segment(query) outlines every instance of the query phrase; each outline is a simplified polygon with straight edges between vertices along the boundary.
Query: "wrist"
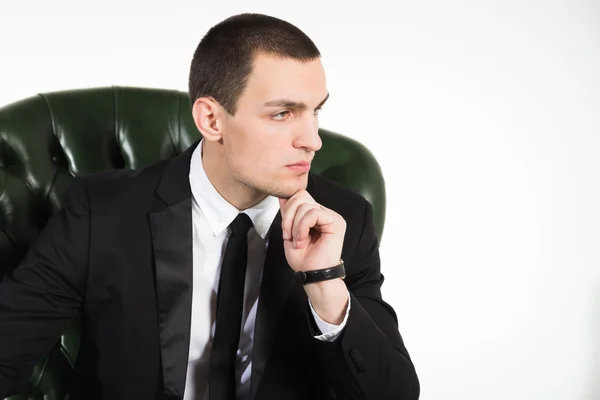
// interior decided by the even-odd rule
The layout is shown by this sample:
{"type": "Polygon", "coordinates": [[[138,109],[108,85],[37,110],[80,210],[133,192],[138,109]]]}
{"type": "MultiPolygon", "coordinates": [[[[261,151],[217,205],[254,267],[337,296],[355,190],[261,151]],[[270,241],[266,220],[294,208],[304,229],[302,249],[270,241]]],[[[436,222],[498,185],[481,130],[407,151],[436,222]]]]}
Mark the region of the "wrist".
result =
{"type": "Polygon", "coordinates": [[[314,310],[323,321],[333,325],[338,325],[342,323],[347,309],[349,296],[347,287],[342,279],[334,279],[332,280],[324,281],[305,285],[304,288],[314,310]]]}
{"type": "Polygon", "coordinates": [[[344,279],[345,277],[345,269],[344,262],[340,257],[338,264],[332,267],[314,270],[304,271],[299,271],[295,272],[295,277],[297,282],[304,285],[312,284],[335,279],[339,278],[344,279]]]}

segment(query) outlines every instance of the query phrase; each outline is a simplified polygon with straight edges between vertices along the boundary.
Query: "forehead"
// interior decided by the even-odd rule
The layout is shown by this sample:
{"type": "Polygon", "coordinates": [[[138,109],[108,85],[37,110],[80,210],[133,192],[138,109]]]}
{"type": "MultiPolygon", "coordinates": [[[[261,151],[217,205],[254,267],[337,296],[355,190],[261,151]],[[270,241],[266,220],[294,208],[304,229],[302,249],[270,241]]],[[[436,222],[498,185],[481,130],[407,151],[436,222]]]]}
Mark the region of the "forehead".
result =
{"type": "Polygon", "coordinates": [[[321,102],[327,94],[327,88],[324,68],[319,58],[307,62],[260,54],[255,57],[252,70],[242,97],[249,101],[263,103],[275,99],[284,98],[294,101],[305,102],[309,105],[321,102]]]}

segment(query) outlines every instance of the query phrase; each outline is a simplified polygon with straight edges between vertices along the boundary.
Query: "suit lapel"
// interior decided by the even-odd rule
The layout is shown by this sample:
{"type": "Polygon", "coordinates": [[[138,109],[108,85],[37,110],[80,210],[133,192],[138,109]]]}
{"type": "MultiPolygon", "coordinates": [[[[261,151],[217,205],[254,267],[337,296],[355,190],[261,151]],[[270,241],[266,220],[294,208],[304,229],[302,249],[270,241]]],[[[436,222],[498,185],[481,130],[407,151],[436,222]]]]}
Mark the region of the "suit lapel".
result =
{"type": "Polygon", "coordinates": [[[188,360],[190,337],[192,294],[192,261],[193,252],[191,191],[189,183],[189,167],[191,155],[196,145],[193,145],[183,153],[168,162],[156,192],[157,196],[154,211],[149,214],[149,219],[155,263],[157,305],[161,353],[161,359],[164,393],[166,398],[183,399],[188,360]]]}
{"type": "MultiPolygon", "coordinates": [[[[157,197],[153,212],[149,213],[149,218],[155,262],[156,286],[164,397],[171,399],[182,399],[184,393],[189,351],[191,322],[193,257],[192,215],[191,190],[189,183],[189,169],[191,156],[198,142],[167,163],[156,192],[157,197]]],[[[263,379],[268,360],[287,368],[293,365],[300,372],[309,373],[312,367],[308,342],[313,339],[306,335],[308,327],[306,316],[308,304],[305,292],[295,281],[294,274],[285,257],[281,227],[281,214],[278,213],[271,227],[259,298],[255,329],[251,391],[254,398],[263,379]],[[291,342],[296,341],[296,350],[288,354],[294,354],[294,360],[277,358],[272,352],[277,335],[283,335],[291,342]],[[297,326],[284,326],[284,311],[292,313],[297,326]]],[[[307,382],[303,379],[296,379],[286,384],[286,391],[291,396],[300,393],[307,382]]],[[[271,391],[268,375],[261,393],[271,391]]]]}
{"type": "MultiPolygon", "coordinates": [[[[285,315],[293,312],[292,318],[301,318],[300,325],[308,327],[306,316],[308,300],[302,287],[295,282],[294,273],[287,262],[284,251],[281,227],[281,214],[278,213],[270,229],[269,240],[259,298],[255,329],[251,384],[252,398],[256,398],[259,387],[263,386],[259,393],[270,392],[271,388],[265,388],[273,383],[265,373],[268,363],[274,363],[283,362],[282,368],[296,367],[300,370],[309,367],[301,360],[305,357],[300,356],[294,360],[286,359],[282,360],[273,352],[277,337],[285,336],[288,343],[296,342],[301,352],[308,353],[308,349],[304,345],[302,332],[295,331],[293,327],[284,325],[285,315]]],[[[288,382],[285,388],[290,398],[298,394],[306,383],[305,379],[295,379],[293,383],[288,382]]],[[[271,371],[275,365],[269,365],[271,371]]]]}

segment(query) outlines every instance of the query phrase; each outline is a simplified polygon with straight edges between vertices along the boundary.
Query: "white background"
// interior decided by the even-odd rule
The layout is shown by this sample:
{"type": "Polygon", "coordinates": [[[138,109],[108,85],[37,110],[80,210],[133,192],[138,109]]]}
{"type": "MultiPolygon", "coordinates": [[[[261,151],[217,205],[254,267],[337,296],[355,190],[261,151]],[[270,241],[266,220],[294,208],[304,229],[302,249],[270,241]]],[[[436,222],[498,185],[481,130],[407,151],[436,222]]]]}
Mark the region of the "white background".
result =
{"type": "Polygon", "coordinates": [[[600,3],[593,1],[411,1],[372,0],[367,2],[285,1],[191,1],[10,1],[2,0],[0,7],[0,106],[40,92],[95,86],[126,85],[187,90],[188,66],[198,41],[210,26],[238,12],[262,12],[290,20],[313,38],[323,55],[331,98],[322,113],[321,126],[363,141],[380,161],[387,182],[388,214],[381,252],[386,280],[384,296],[398,312],[401,333],[417,367],[422,386],[422,399],[499,400],[569,400],[600,399],[600,3]]]}

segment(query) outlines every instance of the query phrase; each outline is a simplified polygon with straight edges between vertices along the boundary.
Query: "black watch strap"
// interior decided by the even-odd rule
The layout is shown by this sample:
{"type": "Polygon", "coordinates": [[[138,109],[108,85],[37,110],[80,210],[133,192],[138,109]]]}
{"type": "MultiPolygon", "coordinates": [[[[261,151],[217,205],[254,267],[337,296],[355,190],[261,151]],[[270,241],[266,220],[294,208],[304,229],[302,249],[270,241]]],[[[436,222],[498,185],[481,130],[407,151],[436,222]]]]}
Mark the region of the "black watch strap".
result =
{"type": "Polygon", "coordinates": [[[319,270],[311,271],[299,271],[295,273],[296,281],[301,284],[306,285],[306,284],[315,283],[338,278],[345,279],[345,269],[344,264],[341,259],[339,264],[333,267],[319,270]]]}

